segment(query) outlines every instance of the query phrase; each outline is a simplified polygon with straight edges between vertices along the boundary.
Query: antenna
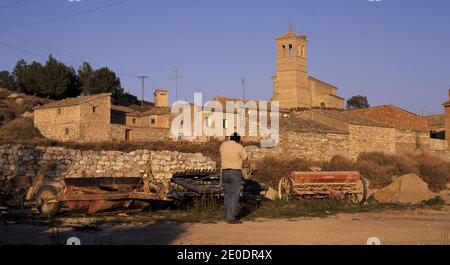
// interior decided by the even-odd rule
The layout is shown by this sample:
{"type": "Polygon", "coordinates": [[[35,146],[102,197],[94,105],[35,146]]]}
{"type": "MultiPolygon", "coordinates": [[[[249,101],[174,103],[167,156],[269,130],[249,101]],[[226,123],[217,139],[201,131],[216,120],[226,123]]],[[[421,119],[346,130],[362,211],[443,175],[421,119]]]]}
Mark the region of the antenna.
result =
{"type": "Polygon", "coordinates": [[[178,101],[178,80],[181,76],[178,75],[178,71],[177,69],[173,72],[175,72],[175,75],[173,79],[175,79],[175,93],[176,101],[178,101]]]}
{"type": "Polygon", "coordinates": [[[245,78],[241,78],[242,88],[242,96],[244,100],[245,98],[245,78]]]}
{"type": "Polygon", "coordinates": [[[292,25],[292,24],[290,21],[289,24],[288,32],[293,32],[292,25]]]}
{"type": "Polygon", "coordinates": [[[145,75],[141,75],[136,77],[139,79],[141,79],[141,108],[145,107],[144,106],[144,85],[145,79],[149,78],[149,77],[145,75]]]}

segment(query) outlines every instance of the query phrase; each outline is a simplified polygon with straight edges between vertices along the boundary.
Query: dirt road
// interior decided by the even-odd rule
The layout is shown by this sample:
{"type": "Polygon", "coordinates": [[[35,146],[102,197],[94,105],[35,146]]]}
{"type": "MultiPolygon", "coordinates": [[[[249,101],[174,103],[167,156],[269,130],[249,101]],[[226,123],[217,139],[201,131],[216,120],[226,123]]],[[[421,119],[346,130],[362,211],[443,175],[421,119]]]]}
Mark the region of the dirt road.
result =
{"type": "Polygon", "coordinates": [[[82,244],[365,244],[368,238],[374,236],[380,238],[382,244],[450,244],[450,206],[446,206],[443,210],[419,210],[404,212],[365,213],[357,214],[342,214],[321,218],[301,218],[290,220],[267,220],[249,221],[239,225],[230,225],[223,222],[213,223],[178,224],[172,223],[140,223],[109,225],[104,225],[97,228],[90,226],[82,228],[68,225],[64,228],[53,228],[20,224],[4,223],[0,225],[0,244],[49,244],[64,243],[67,238],[74,236],[80,238],[82,244]]]}

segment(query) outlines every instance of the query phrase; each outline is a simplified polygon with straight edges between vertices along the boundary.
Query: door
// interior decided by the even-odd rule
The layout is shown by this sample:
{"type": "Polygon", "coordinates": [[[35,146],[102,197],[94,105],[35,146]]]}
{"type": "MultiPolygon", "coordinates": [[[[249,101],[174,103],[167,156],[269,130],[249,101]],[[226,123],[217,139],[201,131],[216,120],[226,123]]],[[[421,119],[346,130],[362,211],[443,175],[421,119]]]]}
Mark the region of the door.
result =
{"type": "Polygon", "coordinates": [[[133,130],[127,129],[125,131],[125,140],[127,141],[131,139],[131,131],[133,130]]]}

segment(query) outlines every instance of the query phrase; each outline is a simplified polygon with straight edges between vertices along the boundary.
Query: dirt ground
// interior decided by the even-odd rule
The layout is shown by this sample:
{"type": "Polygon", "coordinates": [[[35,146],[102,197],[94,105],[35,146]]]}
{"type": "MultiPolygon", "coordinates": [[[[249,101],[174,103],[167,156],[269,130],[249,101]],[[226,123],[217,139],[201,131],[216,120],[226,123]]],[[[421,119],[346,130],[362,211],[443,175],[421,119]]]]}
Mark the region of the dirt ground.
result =
{"type": "Polygon", "coordinates": [[[58,228],[51,228],[47,226],[21,224],[6,222],[0,223],[0,244],[64,244],[67,238],[75,236],[81,240],[81,244],[355,244],[359,245],[366,244],[368,237],[377,237],[381,240],[381,244],[450,244],[450,205],[440,210],[428,209],[374,213],[342,214],[320,218],[272,219],[259,219],[255,221],[248,221],[238,225],[230,225],[223,222],[211,223],[172,223],[148,222],[78,227],[71,225],[71,223],[82,223],[84,219],[76,218],[66,218],[63,225],[58,228]]]}

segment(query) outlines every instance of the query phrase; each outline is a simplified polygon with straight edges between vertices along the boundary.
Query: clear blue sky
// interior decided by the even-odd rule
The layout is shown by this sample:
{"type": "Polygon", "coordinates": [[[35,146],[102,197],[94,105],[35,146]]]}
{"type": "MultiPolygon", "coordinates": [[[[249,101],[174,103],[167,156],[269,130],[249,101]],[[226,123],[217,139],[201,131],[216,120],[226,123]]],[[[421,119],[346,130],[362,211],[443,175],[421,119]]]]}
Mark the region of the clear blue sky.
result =
{"type": "Polygon", "coordinates": [[[152,78],[146,82],[147,91],[146,98],[151,99],[151,91],[158,87],[168,87],[174,100],[174,70],[178,69],[181,76],[179,80],[179,98],[191,100],[195,91],[203,92],[207,98],[217,95],[241,97],[241,77],[246,79],[246,97],[258,99],[268,99],[272,92],[272,76],[275,71],[275,56],[274,37],[286,32],[290,21],[297,33],[308,35],[309,41],[309,74],[339,87],[338,94],[346,98],[358,94],[367,95],[371,105],[394,104],[417,113],[423,108],[430,113],[440,113],[444,110],[440,104],[447,100],[450,80],[450,0],[382,0],[376,3],[365,0],[295,0],[291,1],[245,0],[210,1],[202,0],[166,0],[162,1],[132,0],[93,12],[52,22],[21,27],[11,27],[73,14],[111,3],[118,0],[82,0],[76,3],[65,0],[0,0],[0,69],[11,70],[19,58],[43,61],[50,52],[57,58],[77,68],[83,59],[97,67],[108,66],[118,73],[126,90],[139,95],[140,82],[134,75],[147,74],[152,78]],[[11,34],[24,40],[15,39],[11,34]]]}

